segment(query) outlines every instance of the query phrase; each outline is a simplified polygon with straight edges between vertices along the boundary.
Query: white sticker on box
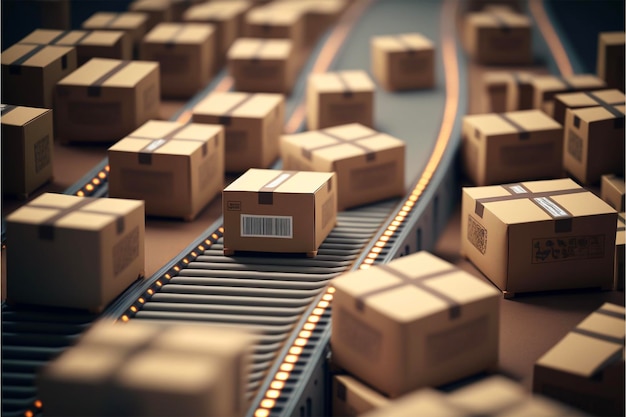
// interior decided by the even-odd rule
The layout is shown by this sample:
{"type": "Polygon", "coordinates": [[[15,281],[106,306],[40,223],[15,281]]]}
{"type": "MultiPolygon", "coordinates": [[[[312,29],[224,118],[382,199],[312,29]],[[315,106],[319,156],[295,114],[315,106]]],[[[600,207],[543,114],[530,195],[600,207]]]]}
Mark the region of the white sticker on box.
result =
{"type": "Polygon", "coordinates": [[[527,191],[523,186],[519,185],[513,185],[509,187],[509,190],[516,194],[522,194],[527,193],[527,191]]]}
{"type": "Polygon", "coordinates": [[[563,217],[569,217],[569,214],[558,205],[546,197],[537,197],[532,200],[540,206],[549,214],[554,218],[563,217]]]}
{"type": "Polygon", "coordinates": [[[263,188],[275,188],[277,187],[286,180],[293,175],[290,173],[284,173],[280,175],[276,178],[276,179],[264,186],[263,188]]]}
{"type": "Polygon", "coordinates": [[[241,214],[240,219],[240,233],[241,237],[261,237],[284,238],[289,239],[293,238],[293,220],[292,216],[274,216],[241,214]]]}
{"type": "Polygon", "coordinates": [[[152,141],[149,145],[147,145],[144,149],[145,152],[153,152],[167,142],[167,140],[165,139],[157,139],[152,141]]]}

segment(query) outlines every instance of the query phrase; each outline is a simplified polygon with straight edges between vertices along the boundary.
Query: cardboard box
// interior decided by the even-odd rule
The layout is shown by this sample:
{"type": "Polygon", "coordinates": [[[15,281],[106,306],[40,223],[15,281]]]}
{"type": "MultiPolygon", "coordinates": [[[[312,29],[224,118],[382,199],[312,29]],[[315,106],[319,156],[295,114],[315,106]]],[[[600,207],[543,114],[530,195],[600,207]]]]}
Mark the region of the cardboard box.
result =
{"type": "Polygon", "coordinates": [[[553,75],[538,75],[533,77],[531,81],[533,92],[533,108],[542,110],[553,116],[552,108],[555,95],[570,92],[582,92],[606,89],[606,83],[594,75],[588,74],[579,74],[566,77],[562,77],[553,75]]]}
{"type": "Polygon", "coordinates": [[[77,65],[76,51],[74,47],[43,45],[15,44],[1,53],[2,76],[2,100],[6,103],[17,105],[52,109],[55,84],[76,69],[77,65]]]}
{"type": "Polygon", "coordinates": [[[148,30],[148,25],[149,15],[141,12],[122,12],[118,13],[110,12],[96,12],[89,18],[82,23],[81,28],[93,30],[108,30],[123,31],[127,32],[130,36],[131,41],[134,47],[137,48],[141,40],[148,30]]]}
{"type": "Polygon", "coordinates": [[[462,239],[461,252],[497,286],[509,297],[517,293],[592,287],[607,289],[611,288],[613,279],[614,244],[617,213],[606,203],[568,178],[564,179],[524,182],[514,184],[480,187],[464,187],[463,194],[461,227],[462,239]]]}
{"type": "Polygon", "coordinates": [[[530,18],[523,14],[498,10],[468,13],[465,19],[465,39],[468,51],[475,61],[484,65],[529,65],[533,62],[532,39],[532,24],[530,18]]]}
{"type": "Polygon", "coordinates": [[[301,10],[297,8],[286,8],[271,5],[267,6],[259,6],[248,11],[245,15],[244,22],[245,20],[244,32],[245,36],[251,38],[262,38],[287,39],[291,40],[294,50],[299,53],[302,52],[305,44],[305,13],[301,10]]]}
{"type": "Polygon", "coordinates": [[[125,324],[102,321],[96,324],[80,337],[77,344],[46,365],[38,375],[37,382],[42,401],[46,401],[46,411],[52,415],[81,416],[87,415],[218,416],[244,416],[247,402],[241,393],[246,387],[254,338],[251,334],[209,325],[154,324],[148,321],[133,320],[125,324]],[[94,361],[92,355],[97,355],[103,360],[94,361]]]}
{"type": "Polygon", "coordinates": [[[160,90],[160,79],[159,64],[155,62],[139,61],[128,61],[94,58],[57,83],[55,95],[55,124],[59,138],[65,142],[110,142],[119,140],[149,120],[159,118],[160,90]]]}
{"type": "Polygon", "coordinates": [[[624,291],[626,277],[625,266],[626,231],[626,221],[625,219],[626,213],[622,211],[622,212],[618,214],[618,218],[616,238],[616,246],[615,261],[614,274],[615,272],[614,289],[617,290],[624,291]]]}
{"type": "Polygon", "coordinates": [[[361,415],[361,417],[403,417],[412,416],[445,417],[465,417],[463,410],[458,409],[447,403],[445,394],[436,390],[429,388],[423,388],[407,394],[390,402],[385,406],[370,411],[361,415]]]}
{"type": "Polygon", "coordinates": [[[71,9],[70,0],[50,0],[38,4],[41,20],[40,28],[59,29],[67,30],[71,28],[71,9]]]}
{"type": "Polygon", "coordinates": [[[532,109],[532,89],[530,81],[533,76],[531,73],[519,71],[490,71],[483,74],[483,82],[486,100],[483,109],[483,113],[501,113],[513,111],[532,109]]]}
{"type": "Polygon", "coordinates": [[[291,41],[286,39],[239,38],[233,44],[227,53],[228,70],[234,81],[234,89],[237,91],[279,93],[290,94],[295,83],[297,74],[296,52],[291,41]]]}
{"type": "Polygon", "coordinates": [[[613,174],[610,174],[601,176],[601,198],[610,205],[617,211],[625,211],[625,184],[624,177],[617,176],[613,174]]]}
{"type": "Polygon", "coordinates": [[[238,92],[225,92],[223,93],[212,93],[193,108],[192,120],[197,123],[220,124],[224,126],[225,132],[225,171],[230,172],[243,172],[250,168],[269,168],[279,156],[279,139],[283,129],[284,121],[285,103],[284,96],[277,94],[250,94],[238,92]]]}
{"type": "Polygon", "coordinates": [[[601,307],[588,316],[546,353],[536,361],[533,372],[533,391],[551,397],[595,415],[616,416],[624,414],[625,393],[624,376],[624,338],[625,334],[624,307],[605,302],[601,307]]]}
{"type": "Polygon", "coordinates": [[[328,172],[335,172],[337,176],[338,190],[338,210],[342,211],[348,208],[389,198],[404,195],[404,171],[406,146],[403,141],[386,134],[375,131],[357,123],[315,131],[311,131],[281,136],[281,157],[284,170],[294,170],[328,172]]]}
{"type": "Polygon", "coordinates": [[[145,200],[146,215],[176,217],[191,221],[222,191],[224,180],[224,131],[222,125],[195,124],[186,124],[175,122],[151,120],[108,149],[108,155],[110,168],[109,183],[109,196],[115,197],[145,200]]]}
{"type": "Polygon", "coordinates": [[[387,90],[392,91],[433,88],[435,84],[435,53],[433,41],[418,33],[406,33],[404,34],[371,37],[370,44],[371,66],[372,72],[378,83],[387,90]]]}
{"type": "Polygon", "coordinates": [[[52,110],[37,108],[7,105],[2,104],[1,109],[2,161],[2,196],[11,195],[24,199],[40,186],[52,179],[53,175],[53,145],[54,139],[52,110]]]}
{"type": "Polygon", "coordinates": [[[358,123],[374,128],[374,99],[375,85],[366,72],[361,70],[344,71],[313,74],[308,75],[306,98],[307,126],[309,130],[316,130],[351,123],[358,123]]]}
{"type": "Polygon", "coordinates": [[[20,303],[101,311],[107,304],[119,295],[144,272],[144,203],[140,201],[108,198],[90,198],[59,194],[45,193],[15,211],[7,217],[7,299],[14,303],[20,303]],[[39,253],[37,262],[32,261],[32,253],[39,253]]]}
{"type": "Polygon", "coordinates": [[[624,105],[626,101],[626,97],[623,92],[615,89],[610,90],[602,90],[572,93],[557,94],[554,98],[554,105],[553,118],[561,124],[565,124],[565,117],[567,109],[574,109],[608,105],[624,105]]]}
{"type": "Polygon", "coordinates": [[[319,247],[334,227],[336,223],[337,209],[337,188],[336,175],[332,173],[304,172],[273,170],[250,169],[227,187],[222,192],[224,227],[224,253],[228,256],[237,251],[253,251],[287,253],[304,253],[308,256],[315,256],[319,247]]]}
{"type": "MultiPolygon", "coordinates": [[[[203,3],[207,2],[204,0],[169,0],[171,4],[173,15],[172,21],[176,22],[180,22],[184,21],[184,15],[187,10],[194,6],[203,3]]],[[[214,3],[219,0],[212,0],[211,3],[214,3]]],[[[239,1],[237,0],[231,0],[234,1],[239,1]]]]}
{"type": "Polygon", "coordinates": [[[300,11],[304,16],[304,46],[308,48],[313,46],[319,39],[322,34],[338,19],[342,11],[344,11],[348,4],[348,0],[300,0],[296,1],[290,0],[275,0],[267,5],[270,7],[275,7],[281,9],[294,9],[300,11]]]}
{"type": "Polygon", "coordinates": [[[562,177],[562,149],[563,127],[539,110],[525,110],[516,112],[483,114],[463,116],[462,151],[465,172],[475,185],[498,184],[513,181],[557,178],[562,177]]]}
{"type": "Polygon", "coordinates": [[[598,183],[604,174],[617,174],[623,176],[625,162],[624,131],[624,119],[625,105],[613,106],[602,106],[570,110],[567,110],[565,125],[563,156],[563,167],[567,171],[582,184],[593,184],[598,183]]]}
{"type": "Polygon", "coordinates": [[[91,58],[96,57],[128,60],[132,59],[132,43],[129,33],[122,31],[104,31],[100,30],[88,31],[75,30],[71,31],[65,31],[37,29],[17,43],[23,44],[44,45],[53,45],[73,47],[76,49],[77,61],[77,66],[81,66],[91,58]]]}
{"type": "Polygon", "coordinates": [[[146,27],[146,30],[149,31],[160,23],[169,22],[173,21],[173,9],[171,0],[133,0],[128,6],[129,11],[144,13],[148,16],[146,27]]]}
{"type": "Polygon", "coordinates": [[[335,375],[333,378],[332,387],[333,391],[332,398],[332,415],[339,417],[357,417],[367,412],[387,405],[390,401],[389,399],[375,390],[353,377],[348,375],[335,375]]]}
{"type": "Polygon", "coordinates": [[[626,32],[602,32],[598,34],[597,71],[598,77],[605,81],[608,87],[615,88],[624,92],[625,90],[625,44],[626,32]]]}
{"type": "Polygon", "coordinates": [[[422,252],[399,258],[387,264],[347,273],[333,280],[335,291],[333,303],[331,343],[334,363],[393,399],[421,387],[446,384],[493,367],[498,363],[499,293],[490,285],[427,252],[422,252]]]}
{"type": "Polygon", "coordinates": [[[215,35],[213,26],[205,24],[181,23],[160,23],[143,38],[140,48],[140,56],[142,60],[157,61],[160,67],[160,86],[162,97],[181,97],[188,98],[194,96],[210,82],[213,68],[215,35]]]}

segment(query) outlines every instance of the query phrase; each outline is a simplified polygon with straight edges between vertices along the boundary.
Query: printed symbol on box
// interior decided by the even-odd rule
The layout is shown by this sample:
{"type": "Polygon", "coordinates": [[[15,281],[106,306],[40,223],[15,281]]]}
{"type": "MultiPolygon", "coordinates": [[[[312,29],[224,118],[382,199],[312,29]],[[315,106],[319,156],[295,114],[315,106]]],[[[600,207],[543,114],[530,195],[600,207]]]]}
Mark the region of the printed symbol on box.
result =
{"type": "Polygon", "coordinates": [[[604,256],[604,235],[595,235],[593,236],[583,236],[564,238],[556,237],[552,238],[534,239],[532,244],[533,248],[533,258],[532,263],[540,263],[573,260],[580,260],[594,258],[598,258],[604,256]]]}
{"type": "Polygon", "coordinates": [[[46,135],[41,139],[37,141],[34,145],[35,172],[37,173],[50,164],[51,159],[49,135],[46,135]]]}
{"type": "Polygon", "coordinates": [[[480,224],[471,216],[468,216],[468,229],[467,234],[469,242],[475,247],[484,255],[486,251],[487,239],[487,230],[480,224]]]}
{"type": "Polygon", "coordinates": [[[583,146],[583,140],[577,134],[570,130],[567,141],[567,145],[568,153],[579,162],[582,162],[583,146]]]}
{"type": "Polygon", "coordinates": [[[227,201],[227,210],[230,211],[241,211],[241,202],[239,201],[227,201]]]}
{"type": "Polygon", "coordinates": [[[278,216],[250,215],[242,214],[240,217],[240,223],[241,237],[262,237],[285,238],[289,239],[293,238],[293,220],[292,216],[278,216]]]}

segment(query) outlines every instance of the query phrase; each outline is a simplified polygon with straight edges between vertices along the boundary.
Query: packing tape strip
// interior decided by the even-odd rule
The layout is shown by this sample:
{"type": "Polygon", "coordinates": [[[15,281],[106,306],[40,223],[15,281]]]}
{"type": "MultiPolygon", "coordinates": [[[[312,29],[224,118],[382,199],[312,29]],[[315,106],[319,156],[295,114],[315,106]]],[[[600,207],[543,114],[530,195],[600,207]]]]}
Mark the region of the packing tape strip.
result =
{"type": "Polygon", "coordinates": [[[356,142],[360,140],[369,138],[374,137],[381,134],[378,132],[373,132],[363,136],[352,139],[348,139],[342,138],[329,132],[325,130],[321,130],[317,132],[334,139],[338,141],[337,143],[333,143],[324,145],[317,146],[312,148],[302,149],[302,156],[306,159],[310,161],[312,157],[313,152],[318,150],[335,146],[341,144],[350,144],[364,150],[367,162],[376,160],[376,153],[371,149],[356,142]]]}

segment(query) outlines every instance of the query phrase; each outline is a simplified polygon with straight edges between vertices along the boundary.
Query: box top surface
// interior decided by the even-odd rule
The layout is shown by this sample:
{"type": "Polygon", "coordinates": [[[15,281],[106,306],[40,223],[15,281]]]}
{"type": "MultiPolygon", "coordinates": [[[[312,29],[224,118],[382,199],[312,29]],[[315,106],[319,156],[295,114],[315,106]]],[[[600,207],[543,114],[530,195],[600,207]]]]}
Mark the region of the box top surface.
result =
{"type": "Polygon", "coordinates": [[[314,86],[317,91],[323,93],[340,93],[344,92],[348,89],[354,92],[374,92],[375,86],[372,80],[366,72],[362,70],[346,70],[346,71],[319,73],[321,74],[309,74],[308,79],[308,84],[314,86]]]}
{"type": "Polygon", "coordinates": [[[302,0],[298,1],[288,0],[275,0],[272,2],[265,6],[267,7],[290,8],[298,9],[305,13],[326,14],[331,14],[336,13],[343,9],[346,5],[346,0],[302,0]]]}
{"type": "Polygon", "coordinates": [[[129,4],[128,9],[132,11],[166,11],[171,9],[172,2],[169,0],[134,0],[129,4]]]}
{"type": "Polygon", "coordinates": [[[232,60],[241,59],[260,59],[264,60],[279,59],[286,59],[292,54],[293,48],[293,42],[288,39],[271,39],[249,38],[238,38],[229,49],[227,53],[228,59],[232,60]]]}
{"type": "Polygon", "coordinates": [[[72,31],[64,35],[65,31],[60,30],[44,29],[36,29],[25,37],[16,43],[25,44],[41,44],[45,45],[50,44],[53,40],[58,39],[64,38],[73,32],[78,32],[84,35],[85,31],[72,31]]]}
{"type": "Polygon", "coordinates": [[[90,34],[85,37],[80,43],[80,45],[114,46],[114,45],[126,36],[130,36],[126,32],[122,31],[106,30],[93,30],[90,34]]]}
{"type": "Polygon", "coordinates": [[[513,12],[497,11],[488,11],[484,12],[474,12],[467,15],[468,22],[476,26],[494,28],[504,28],[506,26],[513,28],[525,28],[531,26],[531,21],[529,17],[523,14],[513,12]]]}
{"type": "Polygon", "coordinates": [[[20,65],[35,67],[45,67],[51,63],[61,58],[73,50],[73,47],[52,45],[15,44],[2,52],[0,59],[3,65],[17,65],[16,62],[24,60],[20,65]]]}
{"type": "MultiPolygon", "coordinates": [[[[591,123],[599,121],[615,119],[617,117],[608,110],[600,106],[594,107],[589,107],[573,109],[567,109],[567,113],[571,112],[575,116],[588,123],[591,123]]],[[[622,115],[626,113],[626,105],[614,105],[613,108],[622,114],[622,115]]]]}
{"type": "Polygon", "coordinates": [[[107,12],[96,12],[89,18],[83,22],[81,27],[84,29],[101,29],[105,28],[110,29],[115,29],[128,30],[143,26],[147,21],[149,16],[145,13],[137,12],[123,12],[119,13],[107,12]]]}
{"type": "Polygon", "coordinates": [[[507,84],[512,81],[516,81],[520,83],[529,83],[533,75],[531,73],[522,71],[488,71],[483,74],[483,79],[484,83],[488,85],[495,84],[507,84]]]}
{"type": "Polygon", "coordinates": [[[624,177],[613,174],[607,174],[601,176],[601,187],[611,187],[620,192],[623,193],[625,192],[626,183],[624,177]]]}
{"type": "Polygon", "coordinates": [[[609,104],[624,104],[626,101],[626,95],[618,89],[608,89],[606,90],[598,90],[591,92],[578,92],[558,94],[554,97],[569,107],[590,106],[598,106],[600,103],[593,97],[595,97],[609,104]]]}
{"type": "Polygon", "coordinates": [[[374,409],[364,414],[363,417],[378,417],[401,416],[415,416],[418,409],[420,416],[437,417],[463,417],[467,415],[461,410],[451,405],[447,400],[447,396],[440,392],[430,388],[423,388],[407,394],[390,402],[386,406],[376,409],[374,409]]]}
{"type": "Polygon", "coordinates": [[[0,119],[1,123],[5,125],[18,126],[23,126],[27,124],[31,121],[43,115],[52,111],[53,110],[47,109],[30,107],[22,106],[16,106],[13,110],[9,111],[1,116],[0,119]]]}
{"type": "Polygon", "coordinates": [[[286,171],[266,169],[250,169],[224,189],[224,192],[257,192],[262,189],[276,193],[293,194],[313,194],[329,182],[334,173],[301,171],[286,171]]]}
{"type": "Polygon", "coordinates": [[[190,44],[196,44],[205,42],[212,37],[215,31],[215,27],[209,24],[189,23],[182,23],[165,22],[157,24],[143,39],[143,43],[161,43],[190,44]]]}
{"type": "Polygon", "coordinates": [[[251,118],[264,118],[273,111],[278,106],[285,101],[283,94],[259,93],[225,92],[213,92],[193,108],[193,114],[212,116],[223,116],[228,115],[232,117],[251,118]]]}
{"type": "Polygon", "coordinates": [[[190,20],[221,21],[231,19],[248,10],[252,5],[251,1],[243,0],[221,0],[217,1],[206,2],[189,7],[184,13],[183,20],[190,20]]]}
{"type": "Polygon", "coordinates": [[[152,323],[146,323],[138,321],[131,321],[127,323],[120,323],[107,320],[97,323],[79,337],[79,346],[94,346],[112,348],[120,352],[128,352],[146,345],[159,335],[163,328],[163,326],[152,323]]]}
{"type": "Polygon", "coordinates": [[[304,15],[303,10],[295,8],[282,8],[270,6],[270,7],[261,6],[253,9],[246,13],[245,19],[248,24],[275,26],[290,26],[298,22],[304,15]]]}
{"type": "Polygon", "coordinates": [[[521,111],[509,112],[501,114],[493,113],[469,115],[464,117],[464,121],[478,130],[486,137],[508,134],[515,134],[520,133],[514,123],[529,132],[536,132],[563,128],[560,124],[540,110],[523,110],[521,111]]]}
{"type": "Polygon", "coordinates": [[[65,350],[59,357],[49,363],[43,371],[46,376],[56,380],[69,381],[80,381],[83,383],[102,383],[110,379],[116,369],[122,365],[126,355],[101,346],[76,346],[65,350]],[[98,357],[98,360],[93,360],[94,357],[98,357]]]}
{"type": "Polygon", "coordinates": [[[565,77],[561,77],[552,75],[538,75],[533,77],[531,83],[535,89],[543,91],[548,91],[569,90],[568,83],[574,88],[599,88],[606,87],[606,83],[601,79],[595,75],[591,74],[577,74],[565,77]]]}
{"type": "Polygon", "coordinates": [[[77,86],[88,87],[101,78],[106,78],[100,85],[104,87],[122,87],[131,88],[151,73],[158,70],[159,66],[158,62],[140,61],[124,61],[112,59],[92,58],[73,72],[58,82],[58,85],[77,86]]]}
{"type": "Polygon", "coordinates": [[[497,415],[498,412],[530,396],[520,384],[501,376],[491,376],[451,392],[447,397],[451,404],[457,406],[466,411],[471,415],[497,415]]]}
{"type": "Polygon", "coordinates": [[[625,39],[626,33],[617,31],[615,32],[601,32],[599,35],[600,40],[606,44],[615,45],[625,45],[625,39]]]}
{"type": "Polygon", "coordinates": [[[414,32],[416,33],[409,33],[393,35],[377,36],[372,38],[371,43],[375,46],[394,52],[403,52],[414,51],[429,50],[434,48],[433,42],[424,35],[414,32]]]}

